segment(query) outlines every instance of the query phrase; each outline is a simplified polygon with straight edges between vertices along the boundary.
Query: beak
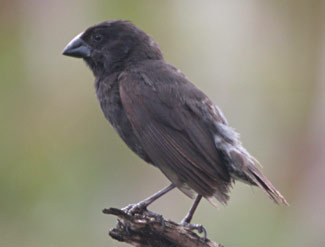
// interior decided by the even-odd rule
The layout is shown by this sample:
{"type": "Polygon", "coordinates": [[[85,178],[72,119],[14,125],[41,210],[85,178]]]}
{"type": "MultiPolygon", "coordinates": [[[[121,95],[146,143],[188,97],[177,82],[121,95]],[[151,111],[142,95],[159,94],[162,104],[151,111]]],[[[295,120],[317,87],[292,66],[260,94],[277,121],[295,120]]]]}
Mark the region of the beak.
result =
{"type": "Polygon", "coordinates": [[[81,37],[83,33],[81,33],[78,35],[68,43],[68,44],[64,49],[62,53],[64,55],[78,58],[82,58],[89,57],[91,52],[90,49],[90,48],[86,42],[79,37],[81,37]]]}

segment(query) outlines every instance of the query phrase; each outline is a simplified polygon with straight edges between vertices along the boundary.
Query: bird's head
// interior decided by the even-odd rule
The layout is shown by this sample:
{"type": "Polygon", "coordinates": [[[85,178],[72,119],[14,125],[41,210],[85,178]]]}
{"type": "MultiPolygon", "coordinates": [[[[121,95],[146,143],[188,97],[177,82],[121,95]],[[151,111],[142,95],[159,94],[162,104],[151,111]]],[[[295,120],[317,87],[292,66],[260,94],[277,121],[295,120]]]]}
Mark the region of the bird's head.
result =
{"type": "Polygon", "coordinates": [[[72,39],[63,51],[63,55],[79,58],[83,58],[92,70],[95,76],[116,72],[123,69],[130,64],[150,59],[162,59],[162,54],[156,42],[144,32],[128,21],[118,20],[112,20],[100,23],[89,28],[72,39]]]}

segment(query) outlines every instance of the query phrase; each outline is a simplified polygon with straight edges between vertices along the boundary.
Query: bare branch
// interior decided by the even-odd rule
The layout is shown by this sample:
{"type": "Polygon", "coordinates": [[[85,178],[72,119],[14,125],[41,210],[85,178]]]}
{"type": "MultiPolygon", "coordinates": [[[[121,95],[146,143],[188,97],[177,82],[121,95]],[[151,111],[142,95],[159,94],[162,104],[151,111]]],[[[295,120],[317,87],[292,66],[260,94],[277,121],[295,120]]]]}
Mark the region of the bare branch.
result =
{"type": "Polygon", "coordinates": [[[102,210],[104,214],[110,214],[118,217],[118,221],[117,225],[114,229],[110,230],[109,234],[112,238],[122,242],[128,243],[136,247],[221,247],[223,246],[207,239],[202,238],[188,228],[171,221],[164,220],[162,216],[146,210],[140,213],[136,213],[135,215],[130,215],[119,209],[112,208],[102,210]]]}

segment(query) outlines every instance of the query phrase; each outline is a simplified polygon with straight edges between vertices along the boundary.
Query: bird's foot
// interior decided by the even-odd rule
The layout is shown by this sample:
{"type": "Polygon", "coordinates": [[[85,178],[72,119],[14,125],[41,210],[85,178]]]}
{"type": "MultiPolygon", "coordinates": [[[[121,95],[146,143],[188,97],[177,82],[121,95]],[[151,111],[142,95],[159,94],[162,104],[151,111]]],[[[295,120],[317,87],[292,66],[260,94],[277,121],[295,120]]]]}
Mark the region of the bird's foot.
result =
{"type": "Polygon", "coordinates": [[[156,216],[160,221],[162,228],[162,232],[165,232],[166,226],[166,222],[162,215],[158,214],[156,214],[156,216]]]}
{"type": "Polygon", "coordinates": [[[128,214],[131,215],[135,215],[133,214],[138,213],[140,214],[146,211],[147,211],[147,205],[141,202],[135,204],[131,204],[123,208],[122,207],[122,211],[123,211],[128,214]]]}
{"type": "Polygon", "coordinates": [[[155,213],[147,209],[147,204],[143,202],[138,202],[140,203],[132,204],[131,204],[123,208],[121,210],[130,215],[141,214],[145,214],[148,216],[158,218],[160,219],[163,218],[162,215],[155,213]]]}
{"type": "Polygon", "coordinates": [[[160,221],[162,228],[162,232],[164,232],[166,227],[166,223],[165,220],[161,214],[158,214],[148,210],[147,207],[148,206],[146,203],[141,202],[134,204],[131,204],[121,209],[123,211],[129,215],[133,216],[137,214],[142,214],[146,215],[150,217],[156,218],[159,223],[160,221]]]}
{"type": "Polygon", "coordinates": [[[191,224],[184,221],[183,221],[179,224],[186,228],[190,228],[188,229],[192,231],[197,229],[198,233],[203,233],[204,236],[203,237],[204,242],[206,241],[207,237],[207,232],[205,228],[200,224],[191,224]]]}

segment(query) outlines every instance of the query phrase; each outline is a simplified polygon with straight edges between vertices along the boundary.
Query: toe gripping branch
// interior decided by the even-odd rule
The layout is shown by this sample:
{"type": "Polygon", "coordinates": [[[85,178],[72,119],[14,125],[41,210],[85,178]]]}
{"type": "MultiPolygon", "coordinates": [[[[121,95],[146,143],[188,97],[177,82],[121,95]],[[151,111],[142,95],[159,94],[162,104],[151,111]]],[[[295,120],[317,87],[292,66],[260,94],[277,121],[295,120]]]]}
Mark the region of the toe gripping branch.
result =
{"type": "Polygon", "coordinates": [[[114,208],[103,209],[104,214],[114,215],[118,217],[118,222],[115,228],[109,231],[109,235],[114,239],[138,247],[212,247],[222,247],[222,245],[211,241],[194,233],[192,228],[179,224],[172,221],[166,220],[160,215],[147,210],[130,214],[122,210],[114,208]]]}

